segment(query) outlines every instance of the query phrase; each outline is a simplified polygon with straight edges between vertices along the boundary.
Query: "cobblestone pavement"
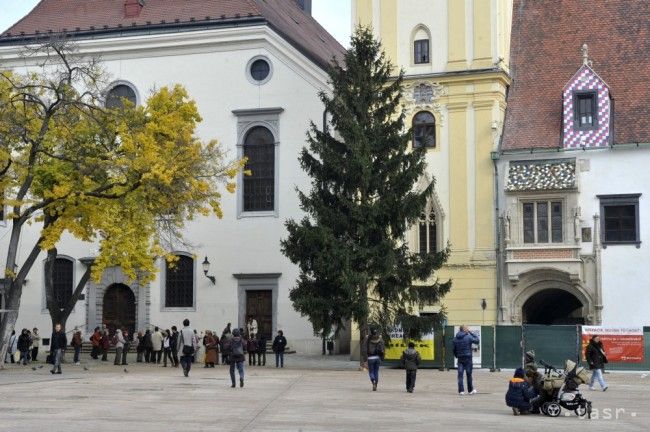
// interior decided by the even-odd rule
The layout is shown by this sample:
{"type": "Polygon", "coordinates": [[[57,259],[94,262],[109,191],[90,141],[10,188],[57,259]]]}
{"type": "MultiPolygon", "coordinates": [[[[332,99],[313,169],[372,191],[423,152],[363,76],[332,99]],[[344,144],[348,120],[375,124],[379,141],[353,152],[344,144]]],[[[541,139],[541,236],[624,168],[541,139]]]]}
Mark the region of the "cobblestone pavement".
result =
{"type": "Polygon", "coordinates": [[[78,366],[65,364],[62,375],[50,375],[48,367],[8,365],[6,370],[0,372],[0,431],[139,431],[386,431],[532,431],[541,430],[564,431],[647,431],[650,417],[650,375],[641,373],[606,374],[610,389],[606,392],[592,392],[583,386],[582,391],[593,401],[594,419],[581,419],[572,414],[555,418],[536,416],[513,417],[504,404],[504,394],[511,372],[492,373],[481,370],[475,371],[475,384],[479,391],[477,395],[462,397],[456,394],[455,371],[419,370],[415,394],[404,392],[404,371],[382,368],[378,392],[372,392],[366,373],[356,371],[357,364],[343,357],[297,356],[285,357],[286,367],[278,370],[268,362],[266,367],[247,367],[245,388],[231,389],[227,368],[203,369],[203,365],[193,368],[189,378],[183,377],[180,369],[133,363],[126,367],[90,361],[78,366]]]}

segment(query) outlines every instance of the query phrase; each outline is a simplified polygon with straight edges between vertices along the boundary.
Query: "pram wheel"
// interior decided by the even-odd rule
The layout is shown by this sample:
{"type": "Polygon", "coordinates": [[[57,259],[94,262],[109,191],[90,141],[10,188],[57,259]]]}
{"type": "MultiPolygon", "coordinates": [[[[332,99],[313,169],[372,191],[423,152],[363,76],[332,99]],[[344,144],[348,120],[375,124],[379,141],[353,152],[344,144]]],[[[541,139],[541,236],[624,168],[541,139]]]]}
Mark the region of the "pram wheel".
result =
{"type": "Polygon", "coordinates": [[[547,406],[548,408],[549,402],[546,402],[542,404],[540,408],[542,413],[545,415],[548,415],[547,406]]]}
{"type": "Polygon", "coordinates": [[[553,417],[557,417],[560,415],[561,411],[561,406],[556,402],[550,402],[546,407],[546,412],[548,416],[553,417]]]}
{"type": "Polygon", "coordinates": [[[575,412],[577,416],[582,417],[583,417],[588,414],[588,410],[586,406],[581,405],[573,411],[575,412]]]}

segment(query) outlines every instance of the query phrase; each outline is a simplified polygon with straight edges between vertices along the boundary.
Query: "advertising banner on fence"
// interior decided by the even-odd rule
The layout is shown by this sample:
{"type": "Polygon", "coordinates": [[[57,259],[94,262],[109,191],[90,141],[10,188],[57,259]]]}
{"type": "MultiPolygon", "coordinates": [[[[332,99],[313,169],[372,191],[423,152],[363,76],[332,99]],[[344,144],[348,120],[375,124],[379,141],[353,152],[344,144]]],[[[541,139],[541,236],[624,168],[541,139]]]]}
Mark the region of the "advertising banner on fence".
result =
{"type": "MultiPolygon", "coordinates": [[[[472,356],[473,360],[472,363],[474,367],[481,368],[481,348],[482,344],[481,331],[481,326],[471,326],[467,326],[472,334],[476,335],[479,339],[479,345],[472,345],[472,356]]],[[[459,332],[460,328],[459,326],[454,326],[454,336],[459,332]]],[[[454,359],[454,366],[457,367],[457,359],[454,359]]]]}
{"type": "MultiPolygon", "coordinates": [[[[395,327],[390,333],[390,339],[385,350],[385,360],[400,360],[403,351],[407,349],[408,343],[409,341],[404,339],[404,334],[401,327],[395,327]]],[[[434,352],[434,334],[432,333],[423,336],[422,340],[413,340],[416,349],[419,353],[422,360],[426,361],[427,360],[431,361],[435,359],[434,352]]]]}
{"type": "Polygon", "coordinates": [[[616,362],[639,363],[644,361],[644,335],[642,327],[613,327],[591,326],[582,326],[582,355],[583,361],[586,361],[585,356],[585,349],[592,337],[597,335],[602,343],[609,362],[616,362]]]}

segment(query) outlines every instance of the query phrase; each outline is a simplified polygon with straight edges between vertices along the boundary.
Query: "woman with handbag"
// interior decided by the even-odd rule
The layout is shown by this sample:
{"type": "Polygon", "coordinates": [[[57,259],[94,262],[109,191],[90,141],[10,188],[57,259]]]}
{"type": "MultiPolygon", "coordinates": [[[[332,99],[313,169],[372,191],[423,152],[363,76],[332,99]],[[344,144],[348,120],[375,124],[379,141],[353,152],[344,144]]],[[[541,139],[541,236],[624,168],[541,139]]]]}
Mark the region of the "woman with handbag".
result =
{"type": "Polygon", "coordinates": [[[597,379],[603,391],[606,391],[608,387],[604,380],[603,374],[604,366],[608,361],[605,352],[602,342],[600,340],[599,336],[593,336],[590,341],[585,351],[585,356],[590,368],[593,372],[589,386],[590,390],[595,390],[594,383],[597,379]]]}

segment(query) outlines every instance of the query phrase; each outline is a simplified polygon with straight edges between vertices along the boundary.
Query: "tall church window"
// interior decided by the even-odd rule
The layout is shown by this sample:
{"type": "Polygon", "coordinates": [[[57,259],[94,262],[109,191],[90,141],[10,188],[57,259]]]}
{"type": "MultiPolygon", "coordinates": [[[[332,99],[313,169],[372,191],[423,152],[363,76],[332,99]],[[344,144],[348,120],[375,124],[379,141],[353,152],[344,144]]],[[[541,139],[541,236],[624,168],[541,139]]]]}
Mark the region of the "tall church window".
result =
{"type": "Polygon", "coordinates": [[[422,213],[419,223],[419,231],[418,235],[419,245],[419,253],[423,256],[429,254],[437,253],[438,250],[437,245],[437,226],[435,212],[431,212],[427,215],[422,213]]]}
{"type": "Polygon", "coordinates": [[[119,109],[124,108],[124,100],[127,100],[134,105],[137,103],[137,99],[135,91],[133,88],[125,84],[118,84],[113,87],[107,92],[106,97],[105,104],[106,108],[113,109],[119,109]]]}
{"type": "Polygon", "coordinates": [[[246,212],[273,211],[275,203],[275,142],[273,134],[266,127],[258,126],[253,128],[248,132],[244,141],[244,155],[247,159],[246,169],[251,170],[251,175],[243,177],[243,210],[246,212]]]}
{"type": "Polygon", "coordinates": [[[67,305],[72,297],[74,286],[73,288],[74,278],[74,262],[67,258],[58,257],[55,260],[53,268],[53,290],[55,301],[59,308],[60,309],[64,309],[67,305]]]}
{"type": "Polygon", "coordinates": [[[173,263],[166,262],[165,307],[169,308],[180,307],[194,307],[194,261],[192,257],[184,255],[177,255],[178,259],[173,263]]]}
{"type": "Polygon", "coordinates": [[[413,129],[413,147],[416,148],[422,147],[431,148],[436,148],[435,117],[429,112],[425,111],[421,111],[414,116],[412,125],[413,129]]]}

